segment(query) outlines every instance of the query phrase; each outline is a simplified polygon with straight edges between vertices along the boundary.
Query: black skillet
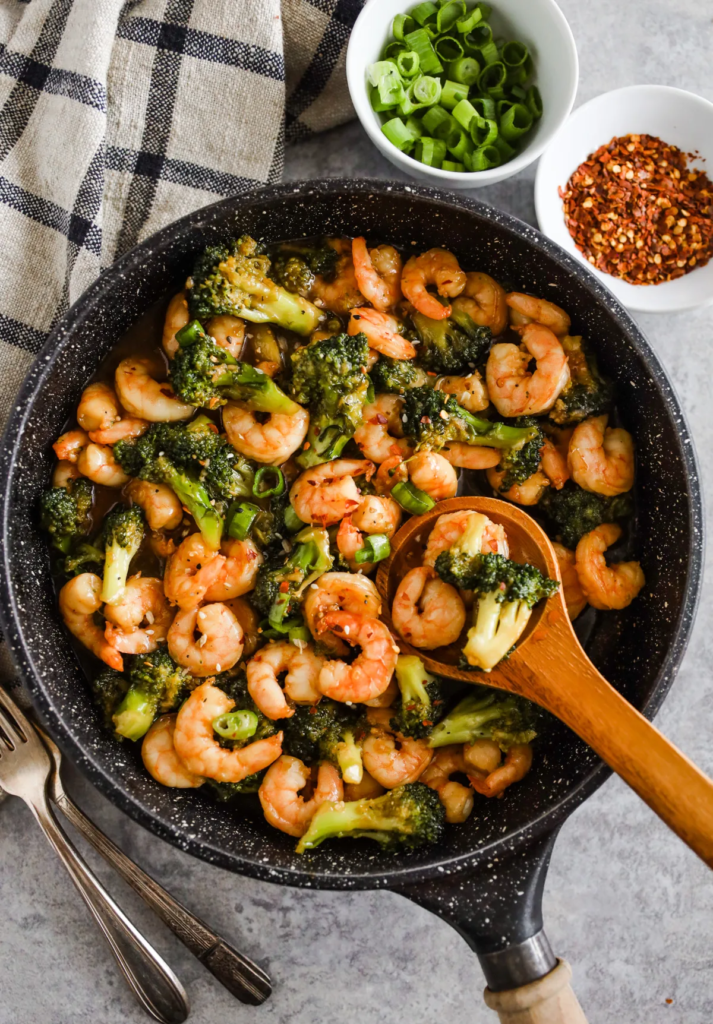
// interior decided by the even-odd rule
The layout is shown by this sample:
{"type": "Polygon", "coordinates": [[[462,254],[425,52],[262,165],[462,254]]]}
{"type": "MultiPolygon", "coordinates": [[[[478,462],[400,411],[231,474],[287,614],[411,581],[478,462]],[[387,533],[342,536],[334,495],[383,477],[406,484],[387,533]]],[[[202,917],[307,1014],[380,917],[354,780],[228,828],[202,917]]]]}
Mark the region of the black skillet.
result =
{"type": "Polygon", "coordinates": [[[119,338],[151,305],[186,276],[193,256],[206,244],[248,233],[271,240],[330,234],[362,235],[416,252],[438,245],[454,250],[465,269],[480,269],[564,307],[572,316],[573,330],[591,339],[605,372],[615,380],[621,417],[634,436],[638,453],[638,551],[648,580],[645,592],[628,610],[595,619],[585,647],[600,671],[649,717],[655,714],[674,678],[691,630],[701,582],[702,512],[698,470],[684,416],[664,369],[627,312],[581,265],[529,226],[474,200],[425,188],[381,181],[328,180],[284,185],[206,207],[165,229],[132,250],[90,288],[59,323],[26,380],[12,414],[2,448],[1,619],[17,668],[57,742],[99,789],[137,821],[179,847],[229,869],[278,884],[330,889],[389,888],[426,907],[456,927],[477,953],[492,990],[510,989],[548,974],[556,963],[542,928],[541,896],[554,838],[567,816],[606,779],[608,770],[586,746],[557,721],[544,730],[531,773],[502,800],[481,801],[467,824],[449,828],[442,844],[404,856],[384,856],[369,842],[342,841],[324,845],[315,856],[297,857],[293,840],[269,827],[260,816],[237,819],[229,805],[216,805],[200,791],[169,790],[156,785],[142,769],[136,749],[115,744],[100,731],[84,678],[56,611],[45,542],[36,526],[36,502],[51,472],[51,445],[78,402],[83,385],[119,338]]]}

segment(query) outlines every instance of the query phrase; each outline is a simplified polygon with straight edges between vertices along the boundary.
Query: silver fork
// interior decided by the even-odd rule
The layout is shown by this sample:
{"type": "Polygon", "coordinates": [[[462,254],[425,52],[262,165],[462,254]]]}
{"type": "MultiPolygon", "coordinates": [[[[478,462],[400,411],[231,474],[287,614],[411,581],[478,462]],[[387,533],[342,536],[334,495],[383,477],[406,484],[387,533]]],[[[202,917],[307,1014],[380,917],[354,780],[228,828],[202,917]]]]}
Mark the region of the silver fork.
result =
{"type": "Polygon", "coordinates": [[[142,1007],[155,1019],[165,1024],[180,1024],[188,1018],[189,1008],[184,989],[172,970],[133,925],[105,890],[71,844],[54,817],[47,798],[46,787],[52,771],[50,757],[39,736],[24,714],[0,687],[0,785],[8,793],[22,799],[27,803],[49,842],[61,860],[103,934],[125,978],[142,1007]]]}
{"type": "Polygon", "coordinates": [[[50,753],[53,763],[50,793],[52,799],[69,821],[139,895],[214,976],[222,984],[242,1002],[260,1006],[272,992],[271,979],[258,965],[234,949],[204,922],[194,915],[119,849],[72,801],[65,791],[61,779],[62,756],[60,750],[40,727],[36,727],[50,753]]]}

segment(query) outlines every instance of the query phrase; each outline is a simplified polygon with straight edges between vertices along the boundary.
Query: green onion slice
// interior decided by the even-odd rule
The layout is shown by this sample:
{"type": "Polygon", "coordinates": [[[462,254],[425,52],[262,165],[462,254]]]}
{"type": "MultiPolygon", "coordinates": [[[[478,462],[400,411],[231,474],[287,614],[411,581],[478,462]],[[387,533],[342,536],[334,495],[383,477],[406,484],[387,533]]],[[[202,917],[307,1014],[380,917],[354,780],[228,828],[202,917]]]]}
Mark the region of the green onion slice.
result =
{"type": "Polygon", "coordinates": [[[525,66],[527,62],[529,53],[527,46],[523,43],[518,41],[510,41],[505,44],[501,52],[501,58],[506,67],[511,68],[515,68],[525,66]]]}
{"type": "Polygon", "coordinates": [[[532,116],[526,106],[516,102],[503,116],[500,123],[500,132],[507,142],[511,143],[515,141],[531,129],[533,121],[532,116]]]}
{"type": "Polygon", "coordinates": [[[466,131],[470,131],[470,125],[473,118],[478,117],[478,113],[472,104],[466,98],[458,103],[451,113],[453,117],[466,131]]]}
{"type": "Polygon", "coordinates": [[[362,564],[368,563],[374,564],[389,557],[391,551],[389,539],[385,534],[373,534],[367,536],[361,549],[356,552],[354,556],[355,563],[362,564]]]}
{"type": "Polygon", "coordinates": [[[511,88],[512,95],[522,102],[526,102],[527,98],[527,91],[520,86],[516,85],[511,88]]]}
{"type": "Polygon", "coordinates": [[[409,15],[401,14],[397,14],[394,18],[392,24],[392,34],[395,40],[400,41],[404,41],[405,35],[416,29],[416,24],[413,18],[409,15]]]}
{"type": "Polygon", "coordinates": [[[501,154],[501,163],[509,161],[517,153],[516,149],[507,142],[505,140],[499,133],[492,144],[501,154]]]}
{"type": "Polygon", "coordinates": [[[495,120],[482,118],[477,118],[472,121],[470,130],[472,139],[477,149],[493,143],[498,134],[498,125],[495,120]]]}
{"type": "Polygon", "coordinates": [[[474,85],[477,81],[481,70],[477,60],[471,56],[463,56],[453,61],[447,68],[449,80],[469,86],[474,85]]]}
{"type": "Polygon", "coordinates": [[[227,528],[227,532],[230,537],[234,539],[243,540],[247,538],[254,522],[261,511],[258,507],[248,502],[237,502],[230,505],[226,518],[227,528]]]}
{"type": "Polygon", "coordinates": [[[386,45],[383,52],[383,60],[395,60],[399,53],[405,51],[405,44],[401,41],[397,41],[393,40],[386,45]]]}
{"type": "Polygon", "coordinates": [[[493,98],[502,98],[504,95],[504,86],[507,75],[507,71],[504,64],[498,62],[487,65],[480,74],[478,82],[479,89],[483,92],[487,93],[493,98]]]}
{"type": "Polygon", "coordinates": [[[299,532],[306,525],[299,517],[290,503],[285,509],[283,513],[283,519],[286,529],[291,533],[299,532]]]}
{"type": "Polygon", "coordinates": [[[373,86],[369,86],[369,94],[372,107],[374,111],[379,112],[393,111],[394,105],[390,99],[384,103],[381,99],[379,89],[373,86]]]}
{"type": "Polygon", "coordinates": [[[284,474],[279,467],[271,466],[262,466],[255,473],[252,490],[255,497],[260,498],[279,496],[285,491],[286,485],[284,474]]]}
{"type": "Polygon", "coordinates": [[[403,509],[415,515],[419,515],[429,511],[435,507],[436,502],[425,492],[416,487],[409,481],[401,481],[395,485],[391,492],[392,496],[403,509]]]}
{"type": "Polygon", "coordinates": [[[427,135],[435,138],[446,139],[449,134],[455,125],[453,118],[443,107],[437,105],[428,109],[422,118],[424,128],[427,135]]]}
{"type": "Polygon", "coordinates": [[[258,717],[254,712],[247,710],[238,710],[232,712],[224,713],[213,719],[212,724],[213,730],[220,736],[225,739],[237,741],[244,741],[250,739],[258,729],[258,717]]]}
{"type": "Polygon", "coordinates": [[[459,162],[444,160],[442,165],[442,169],[447,171],[456,172],[464,172],[466,169],[464,164],[459,162]]]}
{"type": "Polygon", "coordinates": [[[481,62],[485,65],[489,65],[499,61],[499,53],[498,48],[495,42],[491,40],[480,48],[477,52],[481,62]]]}
{"type": "Polygon", "coordinates": [[[489,97],[476,97],[471,101],[478,114],[485,119],[496,119],[496,101],[489,97]]]}
{"type": "Polygon", "coordinates": [[[445,141],[428,137],[422,137],[416,144],[414,152],[415,159],[429,166],[440,168],[446,155],[446,146],[445,141]]]}
{"type": "Polygon", "coordinates": [[[473,29],[464,36],[464,46],[468,52],[480,50],[492,41],[493,36],[491,26],[486,22],[482,22],[475,25],[473,29]]]}
{"type": "Polygon", "coordinates": [[[417,137],[402,119],[397,117],[390,120],[382,125],[382,132],[396,148],[403,152],[409,150],[416,141],[417,137]]]}
{"type": "Polygon", "coordinates": [[[477,171],[484,170],[498,166],[501,162],[501,155],[499,150],[495,145],[491,144],[475,150],[470,159],[470,166],[472,171],[477,171]]]}
{"type": "Polygon", "coordinates": [[[205,336],[205,332],[202,326],[198,320],[193,320],[175,334],[175,339],[180,347],[183,348],[195,343],[205,336]]]}
{"type": "Polygon", "coordinates": [[[464,0],[448,0],[440,9],[437,14],[436,23],[439,33],[449,32],[455,25],[458,20],[466,16],[467,7],[464,0]]]}
{"type": "Polygon", "coordinates": [[[436,53],[428,34],[422,27],[405,35],[404,41],[410,51],[414,51],[418,54],[420,62],[420,69],[424,75],[443,73],[443,66],[436,53]]]}
{"type": "Polygon", "coordinates": [[[409,12],[411,17],[421,26],[425,25],[426,23],[436,19],[438,14],[438,8],[434,2],[426,1],[419,4],[409,12]]]}
{"type": "MultiPolygon", "coordinates": [[[[446,139],[446,146],[450,154],[460,161],[465,162],[466,158],[473,150],[473,144],[467,133],[457,126],[446,139]]],[[[444,170],[446,164],[444,160],[444,170]]]]}
{"type": "Polygon", "coordinates": [[[534,120],[540,119],[543,112],[543,107],[541,95],[537,86],[532,85],[527,91],[526,105],[534,120]]]}
{"type": "Polygon", "coordinates": [[[479,24],[483,17],[480,9],[477,6],[456,22],[456,28],[459,33],[463,35],[469,34],[479,24]]]}
{"type": "Polygon", "coordinates": [[[441,83],[438,78],[424,75],[414,80],[411,91],[414,100],[425,105],[430,106],[438,103],[440,99],[442,88],[441,83]]]}
{"type": "Polygon", "coordinates": [[[444,108],[451,110],[462,100],[467,99],[468,93],[468,86],[458,82],[447,80],[442,87],[440,103],[444,108]]]}
{"type": "Polygon", "coordinates": [[[463,56],[463,48],[460,42],[453,36],[443,36],[435,42],[435,50],[438,56],[443,62],[447,64],[455,61],[463,56]]]}
{"type": "Polygon", "coordinates": [[[403,50],[396,58],[396,63],[400,73],[403,78],[412,78],[419,72],[420,66],[420,59],[418,53],[414,51],[403,50]]]}

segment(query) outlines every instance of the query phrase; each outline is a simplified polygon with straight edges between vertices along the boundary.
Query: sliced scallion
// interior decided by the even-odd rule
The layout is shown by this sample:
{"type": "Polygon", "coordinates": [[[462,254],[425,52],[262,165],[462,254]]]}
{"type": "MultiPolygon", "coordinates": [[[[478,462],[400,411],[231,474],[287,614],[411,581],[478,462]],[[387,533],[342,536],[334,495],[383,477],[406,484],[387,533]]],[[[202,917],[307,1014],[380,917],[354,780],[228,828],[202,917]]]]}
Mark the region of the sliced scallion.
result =
{"type": "Polygon", "coordinates": [[[434,48],[440,60],[447,64],[455,61],[463,56],[463,48],[458,39],[453,36],[443,36],[435,42],[434,48]]]}
{"type": "Polygon", "coordinates": [[[478,82],[479,89],[487,94],[496,99],[504,97],[504,88],[507,72],[505,65],[498,61],[498,62],[487,65],[480,74],[478,82]]]}
{"type": "Polygon", "coordinates": [[[466,159],[474,149],[470,136],[460,128],[456,126],[446,139],[446,146],[450,154],[460,161],[465,163],[466,159]]]}
{"type": "Polygon", "coordinates": [[[414,100],[420,103],[430,106],[438,103],[440,99],[442,88],[440,80],[434,77],[423,75],[413,81],[412,92],[414,100]]]}
{"type": "Polygon", "coordinates": [[[404,41],[409,50],[414,51],[419,55],[420,69],[424,75],[439,74],[443,72],[443,66],[434,49],[430,38],[423,28],[419,28],[405,36],[404,41]]]}
{"type": "Polygon", "coordinates": [[[286,483],[284,475],[281,469],[275,466],[261,466],[255,473],[252,489],[253,495],[258,498],[272,497],[281,495],[285,491],[286,483]]]}
{"type": "Polygon", "coordinates": [[[504,114],[500,122],[500,132],[507,142],[512,143],[516,141],[523,135],[531,129],[533,121],[532,116],[526,106],[522,104],[516,103],[504,114]]]}
{"type": "Polygon", "coordinates": [[[507,162],[516,155],[516,149],[512,146],[499,134],[498,135],[492,144],[501,153],[501,163],[507,162]]]}
{"type": "Polygon", "coordinates": [[[540,119],[543,112],[543,107],[542,100],[539,89],[534,84],[527,90],[526,105],[534,120],[540,119]]]}
{"type": "Polygon", "coordinates": [[[475,150],[470,159],[470,170],[475,171],[484,170],[499,166],[501,162],[501,155],[499,150],[495,145],[491,144],[475,150]]]}
{"type": "Polygon", "coordinates": [[[221,714],[212,720],[212,727],[215,732],[224,739],[236,741],[244,741],[250,739],[257,730],[259,722],[257,714],[248,710],[240,710],[221,714]]]}
{"type": "Polygon", "coordinates": [[[379,89],[374,86],[369,86],[369,94],[372,107],[376,112],[383,112],[393,110],[394,105],[390,100],[384,103],[381,99],[379,89]]]}
{"type": "Polygon", "coordinates": [[[431,510],[436,504],[434,500],[425,492],[416,487],[409,481],[401,481],[395,485],[391,492],[392,496],[403,509],[415,515],[419,515],[431,510]]]}
{"type": "Polygon", "coordinates": [[[470,131],[470,124],[473,118],[479,116],[478,113],[471,103],[467,99],[459,102],[452,111],[452,116],[466,131],[470,131]]]}
{"type": "Polygon", "coordinates": [[[478,117],[471,122],[470,133],[476,148],[481,148],[489,145],[493,143],[498,134],[498,125],[495,120],[487,119],[478,117]]]}
{"type": "Polygon", "coordinates": [[[413,135],[414,141],[421,137],[425,134],[422,120],[412,115],[405,122],[406,127],[411,133],[413,135]]]}
{"type": "Polygon", "coordinates": [[[465,0],[450,0],[443,4],[437,14],[436,23],[439,33],[445,33],[450,31],[455,25],[458,20],[466,16],[466,5],[465,0]]]}
{"type": "Polygon", "coordinates": [[[405,51],[405,44],[401,41],[391,41],[385,48],[383,52],[383,60],[395,60],[400,52],[405,51]]]}
{"type": "Polygon", "coordinates": [[[410,11],[411,18],[421,26],[425,25],[426,23],[436,19],[438,14],[438,9],[437,5],[429,0],[425,0],[410,11]]]}
{"type": "Polygon", "coordinates": [[[497,45],[494,41],[491,40],[482,46],[477,52],[477,54],[482,64],[487,65],[495,63],[499,60],[499,53],[497,45]]]}
{"type": "Polygon", "coordinates": [[[469,34],[482,19],[482,13],[477,6],[456,22],[456,29],[460,34],[465,35],[469,34]]]}
{"type": "Polygon", "coordinates": [[[416,143],[414,154],[415,158],[428,166],[440,168],[446,155],[446,146],[445,141],[428,137],[422,137],[416,143]]]}
{"type": "Polygon", "coordinates": [[[465,172],[465,165],[459,162],[444,160],[442,165],[442,169],[447,171],[456,172],[465,172]]]}
{"type": "Polygon", "coordinates": [[[496,119],[496,104],[495,100],[489,97],[474,97],[472,100],[472,105],[480,116],[487,119],[496,119]]]}
{"type": "Polygon", "coordinates": [[[396,148],[402,151],[407,151],[413,146],[417,138],[400,117],[395,117],[382,125],[382,132],[396,148]]]}
{"type": "Polygon", "coordinates": [[[402,78],[412,78],[416,76],[420,69],[420,59],[418,53],[414,51],[403,50],[396,58],[397,67],[402,78]]]}
{"type": "Polygon", "coordinates": [[[486,45],[492,41],[492,30],[490,26],[487,22],[482,22],[474,26],[474,27],[464,38],[464,45],[467,52],[472,52],[480,50],[486,45]]]}
{"type": "Polygon", "coordinates": [[[447,71],[449,79],[455,82],[461,83],[467,86],[472,86],[477,82],[481,69],[476,59],[471,56],[462,56],[448,65],[447,71]]]}
{"type": "Polygon", "coordinates": [[[245,540],[248,536],[254,522],[261,510],[256,506],[247,502],[242,502],[231,505],[226,516],[227,532],[232,539],[245,540]]]}
{"type": "Polygon", "coordinates": [[[423,125],[427,135],[435,138],[446,139],[455,124],[453,117],[441,106],[435,105],[427,110],[422,119],[423,125]]]}
{"type": "Polygon", "coordinates": [[[467,99],[468,93],[468,86],[462,83],[448,80],[443,84],[440,102],[445,109],[451,110],[462,100],[467,99]]]}
{"type": "Polygon", "coordinates": [[[395,40],[399,41],[403,41],[406,34],[415,30],[417,26],[414,20],[410,15],[403,14],[399,14],[394,17],[392,24],[392,34],[395,40]]]}
{"type": "Polygon", "coordinates": [[[361,549],[357,550],[354,556],[355,562],[359,564],[374,564],[389,557],[391,553],[391,549],[389,539],[385,534],[373,534],[367,536],[361,549]]]}

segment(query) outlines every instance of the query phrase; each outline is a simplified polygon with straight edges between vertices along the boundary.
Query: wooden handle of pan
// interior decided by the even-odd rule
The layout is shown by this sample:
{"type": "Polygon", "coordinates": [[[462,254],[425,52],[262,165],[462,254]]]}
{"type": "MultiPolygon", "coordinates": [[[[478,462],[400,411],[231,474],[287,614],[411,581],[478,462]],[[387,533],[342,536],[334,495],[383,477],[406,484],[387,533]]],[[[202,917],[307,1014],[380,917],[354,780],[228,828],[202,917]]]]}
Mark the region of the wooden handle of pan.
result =
{"type": "Polygon", "coordinates": [[[519,988],[494,993],[487,987],[484,992],[484,999],[487,1006],[498,1013],[501,1024],[587,1024],[586,1018],[570,985],[572,973],[570,966],[566,961],[560,960],[557,967],[544,977],[519,988]]]}

